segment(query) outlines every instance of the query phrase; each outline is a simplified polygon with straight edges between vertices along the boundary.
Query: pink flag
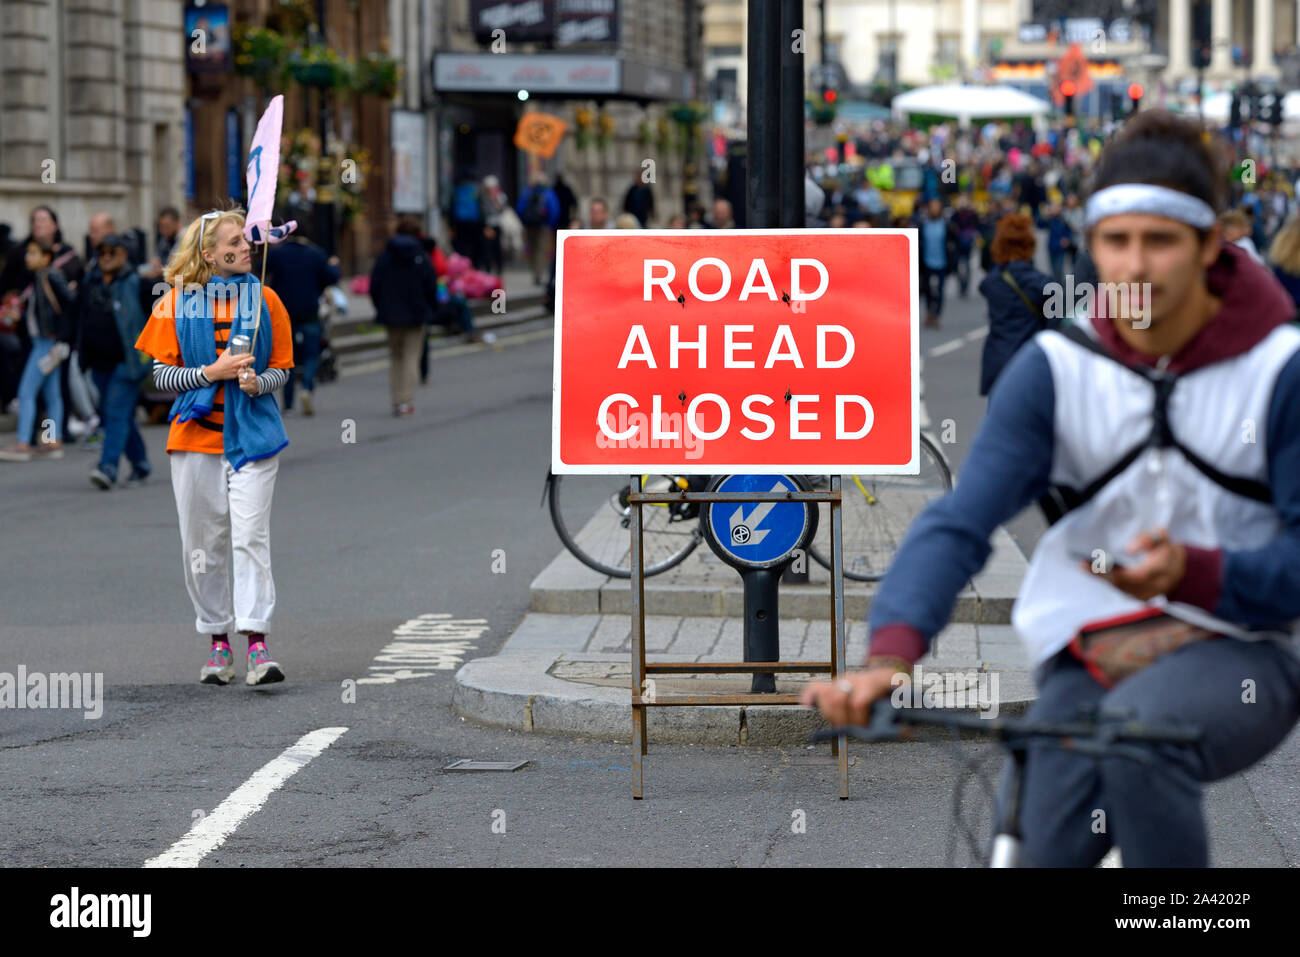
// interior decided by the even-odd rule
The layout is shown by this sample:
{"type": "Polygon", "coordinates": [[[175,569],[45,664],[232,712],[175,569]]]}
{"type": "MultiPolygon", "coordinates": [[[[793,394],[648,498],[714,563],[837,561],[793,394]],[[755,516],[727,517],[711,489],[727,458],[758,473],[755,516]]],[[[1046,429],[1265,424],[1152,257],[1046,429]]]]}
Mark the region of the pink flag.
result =
{"type": "Polygon", "coordinates": [[[280,158],[280,146],[283,110],[283,95],[277,95],[271,101],[258,123],[250,151],[246,172],[248,207],[244,232],[246,238],[255,243],[277,242],[288,236],[296,227],[296,221],[290,221],[279,227],[271,228],[280,158]]]}

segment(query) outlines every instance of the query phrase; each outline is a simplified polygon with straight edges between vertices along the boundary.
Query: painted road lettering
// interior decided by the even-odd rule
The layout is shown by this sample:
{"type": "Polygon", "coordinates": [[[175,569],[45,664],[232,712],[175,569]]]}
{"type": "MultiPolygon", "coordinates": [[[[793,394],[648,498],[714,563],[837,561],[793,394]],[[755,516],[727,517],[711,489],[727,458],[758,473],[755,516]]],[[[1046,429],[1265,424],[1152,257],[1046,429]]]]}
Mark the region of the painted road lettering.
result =
{"type": "Polygon", "coordinates": [[[485,619],[456,619],[445,613],[428,613],[405,622],[393,631],[394,641],[381,650],[363,678],[357,680],[357,684],[390,684],[403,679],[433,677],[437,671],[455,670],[463,661],[466,654],[475,648],[475,642],[489,630],[485,619]]]}

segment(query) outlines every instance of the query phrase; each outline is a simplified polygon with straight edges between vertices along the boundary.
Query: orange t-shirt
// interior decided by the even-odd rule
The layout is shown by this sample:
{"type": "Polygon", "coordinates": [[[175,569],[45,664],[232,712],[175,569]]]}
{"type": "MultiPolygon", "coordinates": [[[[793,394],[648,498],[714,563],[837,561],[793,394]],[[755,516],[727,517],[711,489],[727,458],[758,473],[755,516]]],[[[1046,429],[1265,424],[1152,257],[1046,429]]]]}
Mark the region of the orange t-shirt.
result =
{"type": "MultiPolygon", "coordinates": [[[[166,451],[193,451],[223,455],[223,432],[226,380],[218,383],[212,411],[205,417],[184,422],[175,419],[171,424],[166,451]]],[[[145,328],[135,343],[136,348],[167,364],[184,365],[174,322],[176,294],[175,290],[157,300],[145,328]]],[[[270,312],[272,340],[268,368],[293,369],[293,346],[292,329],[288,313],[278,295],[270,287],[263,286],[263,297],[270,312]]],[[[224,300],[219,297],[214,300],[215,310],[213,326],[216,350],[218,355],[225,349],[230,333],[236,299],[224,300]]]]}

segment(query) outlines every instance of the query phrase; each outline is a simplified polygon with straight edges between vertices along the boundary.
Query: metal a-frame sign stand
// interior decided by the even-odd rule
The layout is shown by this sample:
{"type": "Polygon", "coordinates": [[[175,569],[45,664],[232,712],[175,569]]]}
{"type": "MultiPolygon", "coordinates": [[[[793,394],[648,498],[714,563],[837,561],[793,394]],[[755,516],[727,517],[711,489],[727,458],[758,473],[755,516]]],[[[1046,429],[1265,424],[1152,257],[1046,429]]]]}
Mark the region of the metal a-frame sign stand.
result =
{"type": "MultiPolygon", "coordinates": [[[[726,674],[829,673],[833,681],[846,670],[845,629],[842,548],[841,476],[831,476],[829,492],[790,490],[783,492],[700,492],[644,493],[640,474],[631,476],[631,492],[628,498],[631,510],[631,700],[633,723],[633,798],[643,798],[643,757],[647,752],[647,708],[679,706],[799,705],[798,694],[755,693],[723,695],[671,695],[647,694],[647,677],[662,674],[726,674]],[[831,516],[831,630],[830,661],[646,662],[643,532],[643,505],[671,505],[683,502],[748,504],[753,503],[829,503],[831,516]]],[[[838,759],[840,799],[848,798],[848,768],[847,737],[842,735],[832,741],[832,756],[838,759]]],[[[753,623],[749,619],[750,589],[746,582],[747,633],[753,623]]],[[[710,521],[708,507],[702,510],[701,521],[710,521]]],[[[776,578],[770,577],[774,596],[776,578]]]]}

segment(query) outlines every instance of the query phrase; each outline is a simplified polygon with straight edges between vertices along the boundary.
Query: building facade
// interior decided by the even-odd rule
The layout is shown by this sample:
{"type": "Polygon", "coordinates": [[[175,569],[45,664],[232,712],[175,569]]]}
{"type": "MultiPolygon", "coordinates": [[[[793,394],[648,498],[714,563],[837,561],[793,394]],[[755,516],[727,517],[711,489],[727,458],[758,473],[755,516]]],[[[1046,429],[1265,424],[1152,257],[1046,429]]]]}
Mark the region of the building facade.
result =
{"type": "Polygon", "coordinates": [[[633,180],[648,176],[657,200],[654,222],[662,225],[673,212],[681,212],[708,179],[703,157],[705,128],[690,115],[690,104],[700,96],[702,22],[699,0],[557,0],[544,4],[519,0],[442,0],[429,64],[432,92],[429,139],[436,146],[431,192],[443,212],[456,181],[495,175],[513,203],[534,173],[563,176],[579,197],[582,216],[591,197],[605,198],[615,213],[633,180]],[[540,111],[562,118],[568,128],[554,155],[545,159],[518,149],[513,138],[520,119],[527,111],[540,111]]]}
{"type": "Polygon", "coordinates": [[[174,0],[0,0],[0,223],[9,223],[16,239],[26,235],[31,207],[44,203],[56,211],[66,241],[81,251],[87,221],[98,210],[111,213],[120,229],[140,225],[150,232],[157,209],[182,203],[184,190],[182,157],[185,146],[185,80],[183,54],[182,5],[174,0]]]}
{"type": "MultiPolygon", "coordinates": [[[[809,91],[816,91],[820,53],[821,8],[825,8],[827,60],[836,64],[845,85],[855,91],[960,81],[1009,83],[1043,97],[1049,93],[1054,65],[1073,41],[1080,44],[1094,88],[1077,106],[1084,113],[1105,114],[1134,80],[1160,95],[1189,95],[1196,89],[1198,48],[1208,54],[1201,74],[1208,90],[1225,89],[1250,79],[1279,79],[1287,89],[1300,85],[1300,0],[1018,0],[828,0],[804,2],[809,91]]],[[[705,0],[705,87],[717,122],[743,129],[746,83],[746,31],[748,0],[705,0]]]]}
{"type": "MultiPolygon", "coordinates": [[[[186,117],[190,147],[185,152],[186,201],[192,214],[244,200],[246,156],[260,116],[272,95],[284,94],[282,165],[281,177],[295,176],[294,205],[283,207],[282,216],[299,220],[302,232],[342,259],[346,271],[366,271],[393,231],[392,199],[391,100],[380,95],[358,94],[344,87],[315,87],[281,76],[263,83],[233,63],[212,69],[190,56],[187,83],[186,117]]],[[[244,29],[271,29],[295,44],[326,47],[339,57],[356,62],[368,54],[400,49],[403,39],[392,34],[390,12],[410,4],[391,4],[378,0],[299,0],[294,5],[275,0],[231,0],[226,6],[232,34],[244,29]],[[285,15],[286,6],[298,11],[297,19],[285,15]]],[[[192,10],[186,38],[192,47],[194,22],[192,10]]]]}

